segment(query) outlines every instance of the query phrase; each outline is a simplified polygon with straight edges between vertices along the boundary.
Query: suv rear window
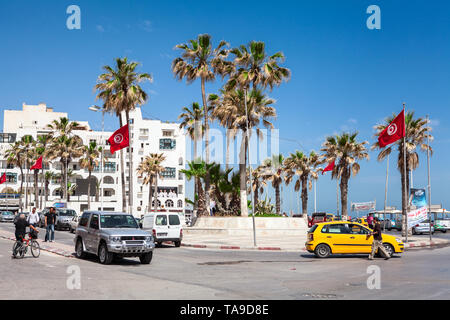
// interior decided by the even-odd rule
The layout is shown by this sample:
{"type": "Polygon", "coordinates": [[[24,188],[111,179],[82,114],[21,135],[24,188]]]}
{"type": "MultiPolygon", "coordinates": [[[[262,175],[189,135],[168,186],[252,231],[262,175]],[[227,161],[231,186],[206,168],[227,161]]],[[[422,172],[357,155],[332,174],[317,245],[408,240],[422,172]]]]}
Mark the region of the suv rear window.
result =
{"type": "Polygon", "coordinates": [[[180,225],[180,220],[178,215],[169,215],[169,225],[180,225]]]}
{"type": "Polygon", "coordinates": [[[90,213],[83,213],[83,214],[79,222],[79,225],[82,226],[86,227],[88,223],[89,219],[90,213]]]}

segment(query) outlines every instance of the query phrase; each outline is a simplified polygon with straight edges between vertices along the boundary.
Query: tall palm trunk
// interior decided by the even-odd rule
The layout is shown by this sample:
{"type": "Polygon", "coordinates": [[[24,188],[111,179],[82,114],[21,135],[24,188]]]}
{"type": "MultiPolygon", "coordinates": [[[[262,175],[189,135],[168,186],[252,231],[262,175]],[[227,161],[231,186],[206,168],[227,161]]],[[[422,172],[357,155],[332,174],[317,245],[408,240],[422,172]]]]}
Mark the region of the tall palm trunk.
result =
{"type": "Polygon", "coordinates": [[[341,210],[342,220],[346,220],[348,213],[348,184],[350,172],[348,170],[350,169],[344,169],[344,171],[341,177],[340,187],[341,199],[341,210]]]}
{"type": "Polygon", "coordinates": [[[34,190],[35,202],[34,207],[39,208],[39,193],[38,182],[38,178],[39,170],[34,170],[34,190]]]}
{"type": "Polygon", "coordinates": [[[153,211],[157,212],[158,210],[158,189],[157,191],[158,185],[158,175],[157,173],[155,179],[155,183],[154,200],[155,204],[154,205],[155,210],[153,211]]]}
{"type": "Polygon", "coordinates": [[[152,203],[153,189],[152,191],[153,185],[153,179],[152,174],[149,179],[149,193],[148,206],[147,211],[150,212],[152,211],[152,203]]]}
{"type": "Polygon", "coordinates": [[[42,210],[43,208],[43,201],[44,185],[44,177],[45,173],[43,168],[42,170],[40,182],[40,204],[39,209],[42,210]]]}
{"type": "Polygon", "coordinates": [[[400,165],[399,168],[401,176],[402,198],[402,236],[405,237],[406,235],[406,231],[408,230],[407,225],[407,214],[409,206],[409,195],[410,191],[409,189],[410,185],[409,176],[409,156],[406,152],[406,178],[404,172],[404,165],[405,165],[403,160],[404,156],[403,141],[399,147],[399,161],[400,165]],[[404,186],[406,182],[406,187],[404,186]]]}
{"type": "Polygon", "coordinates": [[[87,191],[88,195],[88,210],[90,210],[91,198],[90,194],[91,192],[90,193],[91,187],[91,170],[88,170],[88,193],[87,191]]]}
{"type": "MultiPolygon", "coordinates": [[[[208,111],[206,99],[205,86],[205,78],[201,77],[201,87],[203,104],[204,108],[205,136],[205,154],[206,152],[205,159],[206,165],[210,164],[209,163],[209,130],[208,111]]],[[[210,176],[209,172],[206,172],[205,179],[205,210],[209,210],[210,204],[210,176]]]]}
{"type": "Polygon", "coordinates": [[[27,171],[28,171],[28,172],[26,172],[25,180],[25,209],[28,210],[28,185],[29,175],[29,168],[27,169],[26,167],[26,171],[27,171]]]}
{"type": "MultiPolygon", "coordinates": [[[[122,149],[118,152],[120,152],[120,163],[121,177],[122,197],[122,211],[125,212],[127,207],[126,200],[125,180],[124,168],[124,164],[123,149],[122,149]]],[[[119,114],[119,119],[120,127],[124,126],[123,125],[122,116],[123,115],[119,114]]]]}
{"type": "Polygon", "coordinates": [[[307,176],[303,176],[301,179],[302,187],[301,185],[302,191],[301,190],[302,206],[302,212],[305,216],[307,213],[308,193],[307,185],[308,183],[308,178],[307,176]]]}
{"type": "MultiPolygon", "coordinates": [[[[195,177],[194,182],[194,204],[193,208],[195,211],[193,212],[196,212],[195,208],[196,209],[198,209],[198,205],[196,200],[195,202],[195,195],[199,194],[198,193],[199,185],[201,182],[199,177],[195,177]]],[[[195,133],[194,135],[194,162],[196,161],[197,157],[197,141],[195,133]]]]}
{"type": "Polygon", "coordinates": [[[48,200],[49,185],[50,181],[46,179],[45,182],[45,202],[49,201],[48,200]]]}
{"type": "Polygon", "coordinates": [[[280,214],[281,210],[281,199],[280,190],[280,186],[278,183],[275,188],[276,207],[276,213],[279,214],[280,214]]]}
{"type": "Polygon", "coordinates": [[[20,192],[19,204],[20,210],[21,211],[23,211],[23,204],[22,200],[23,194],[23,176],[24,178],[23,170],[22,166],[19,166],[19,167],[21,174],[20,192]]]}
{"type": "MultiPolygon", "coordinates": [[[[133,195],[133,174],[132,176],[133,168],[132,149],[132,145],[131,141],[132,139],[131,134],[130,134],[129,139],[130,143],[128,149],[129,147],[129,196],[128,201],[130,209],[132,211],[134,193],[133,195]]],[[[126,121],[129,126],[129,112],[128,110],[125,112],[126,116],[126,121]]],[[[129,132],[130,132],[130,128],[129,127],[129,132]]]]}
{"type": "MultiPolygon", "coordinates": [[[[255,190],[253,194],[254,200],[254,206],[256,207],[259,201],[259,186],[257,183],[256,186],[255,190]]],[[[255,208],[252,209],[255,210],[255,208]]]]}
{"type": "Polygon", "coordinates": [[[230,131],[232,130],[227,129],[226,132],[226,160],[225,169],[228,170],[229,166],[229,147],[231,138],[230,135],[231,134],[230,131]]]}
{"type": "Polygon", "coordinates": [[[240,151],[240,159],[239,163],[240,177],[240,201],[241,217],[248,217],[247,192],[246,164],[247,158],[246,152],[247,148],[247,136],[245,130],[242,134],[242,139],[240,151]]]}

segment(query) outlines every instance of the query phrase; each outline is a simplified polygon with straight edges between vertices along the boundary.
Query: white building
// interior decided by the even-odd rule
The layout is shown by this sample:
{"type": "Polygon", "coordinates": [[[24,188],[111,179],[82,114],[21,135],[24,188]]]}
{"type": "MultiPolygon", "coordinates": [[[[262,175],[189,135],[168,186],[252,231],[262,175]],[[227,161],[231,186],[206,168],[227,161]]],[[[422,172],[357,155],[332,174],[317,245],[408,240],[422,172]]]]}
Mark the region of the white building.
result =
{"type": "MultiPolygon", "coordinates": [[[[130,211],[138,217],[145,213],[149,204],[148,195],[150,186],[142,185],[142,177],[138,177],[136,169],[141,160],[150,153],[164,153],[166,160],[163,164],[167,169],[158,180],[158,191],[160,195],[158,202],[158,210],[167,210],[180,212],[184,210],[185,179],[179,170],[184,168],[185,156],[185,135],[177,123],[166,123],[156,120],[143,119],[139,108],[130,113],[130,145],[133,151],[133,205],[130,211]]],[[[16,191],[20,189],[21,176],[19,168],[8,165],[4,155],[10,144],[21,139],[25,135],[31,135],[35,140],[40,135],[48,133],[47,124],[62,117],[68,117],[66,112],[55,112],[44,104],[34,105],[28,105],[24,103],[21,110],[4,110],[4,118],[3,131],[0,135],[0,173],[7,172],[7,182],[0,186],[0,193],[5,192],[8,187],[16,191]]],[[[102,210],[101,198],[103,193],[103,209],[111,211],[122,211],[122,191],[120,175],[120,151],[114,154],[110,153],[106,141],[114,132],[107,132],[93,131],[90,127],[88,122],[75,119],[69,119],[80,124],[73,132],[83,140],[85,145],[94,140],[100,145],[104,146],[105,165],[102,173],[100,168],[95,168],[92,176],[100,182],[103,174],[103,183],[98,183],[98,197],[91,197],[91,210],[102,210]]],[[[87,208],[87,194],[79,195],[76,190],[74,195],[70,196],[70,202],[66,205],[80,213],[87,208]]],[[[43,206],[53,205],[59,202],[65,202],[60,195],[60,181],[53,180],[50,184],[48,201],[43,206]]],[[[76,183],[78,179],[87,179],[88,171],[81,168],[76,158],[68,166],[74,174],[69,178],[69,182],[76,183]]],[[[29,206],[34,205],[33,178],[33,173],[24,169],[24,176],[28,179],[29,199],[29,206]]],[[[129,162],[128,149],[123,149],[124,153],[127,201],[129,184],[128,175],[129,162]]],[[[44,170],[60,174],[61,164],[56,158],[44,170]]],[[[24,192],[26,188],[26,180],[24,180],[24,192]]],[[[21,200],[25,203],[25,196],[21,200]]],[[[0,201],[0,207],[4,207],[0,201]]]]}

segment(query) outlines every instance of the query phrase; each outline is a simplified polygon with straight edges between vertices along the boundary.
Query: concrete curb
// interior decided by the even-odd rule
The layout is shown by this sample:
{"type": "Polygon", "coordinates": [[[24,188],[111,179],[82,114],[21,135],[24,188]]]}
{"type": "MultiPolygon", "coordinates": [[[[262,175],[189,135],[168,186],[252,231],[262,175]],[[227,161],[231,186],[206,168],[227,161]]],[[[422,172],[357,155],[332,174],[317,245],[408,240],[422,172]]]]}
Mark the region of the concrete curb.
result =
{"type": "Polygon", "coordinates": [[[444,245],[448,245],[450,244],[450,240],[441,240],[439,241],[426,241],[407,243],[405,245],[405,249],[412,248],[430,247],[444,245]]]}
{"type": "MultiPolygon", "coordinates": [[[[44,245],[40,245],[40,249],[44,251],[50,252],[58,255],[70,258],[74,258],[73,253],[60,249],[55,248],[51,248],[44,245]]],[[[0,238],[9,240],[16,241],[15,237],[9,237],[0,235],[0,238]]]]}
{"type": "MultiPolygon", "coordinates": [[[[245,247],[230,245],[209,245],[201,244],[183,243],[182,241],[181,246],[195,248],[208,249],[231,250],[235,250],[268,251],[279,251],[290,252],[307,251],[305,247],[300,247],[297,249],[290,249],[278,247],[245,247]]],[[[405,244],[405,249],[412,248],[417,248],[438,246],[445,245],[450,245],[450,240],[441,240],[439,241],[428,241],[414,242],[405,244]]]]}
{"type": "Polygon", "coordinates": [[[306,249],[305,248],[293,249],[284,249],[280,247],[245,247],[230,245],[211,245],[197,244],[183,243],[182,241],[181,246],[195,248],[209,249],[230,250],[241,250],[262,251],[288,251],[293,252],[302,251],[306,251],[306,249]]]}

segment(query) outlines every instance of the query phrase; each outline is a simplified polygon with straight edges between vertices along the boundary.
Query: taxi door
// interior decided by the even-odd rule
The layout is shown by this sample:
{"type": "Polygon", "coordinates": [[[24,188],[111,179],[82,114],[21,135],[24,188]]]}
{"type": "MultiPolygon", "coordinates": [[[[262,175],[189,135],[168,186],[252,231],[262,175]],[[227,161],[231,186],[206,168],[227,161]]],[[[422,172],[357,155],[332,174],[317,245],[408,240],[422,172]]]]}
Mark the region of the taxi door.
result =
{"type": "Polygon", "coordinates": [[[349,245],[350,241],[350,233],[348,230],[347,224],[343,223],[338,223],[336,224],[332,224],[326,225],[326,230],[324,227],[322,230],[323,236],[332,249],[332,253],[348,253],[351,249],[349,245]]]}
{"type": "Polygon", "coordinates": [[[370,236],[367,240],[367,236],[370,232],[369,229],[362,226],[358,224],[349,224],[349,229],[351,233],[349,236],[349,244],[351,247],[351,253],[370,253],[373,240],[373,236],[370,236]]]}

